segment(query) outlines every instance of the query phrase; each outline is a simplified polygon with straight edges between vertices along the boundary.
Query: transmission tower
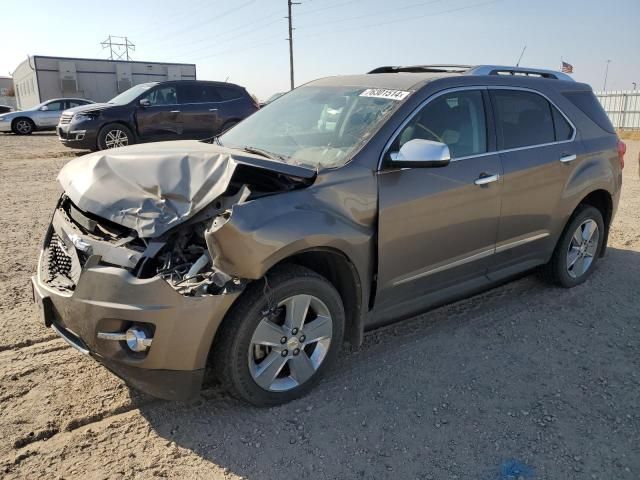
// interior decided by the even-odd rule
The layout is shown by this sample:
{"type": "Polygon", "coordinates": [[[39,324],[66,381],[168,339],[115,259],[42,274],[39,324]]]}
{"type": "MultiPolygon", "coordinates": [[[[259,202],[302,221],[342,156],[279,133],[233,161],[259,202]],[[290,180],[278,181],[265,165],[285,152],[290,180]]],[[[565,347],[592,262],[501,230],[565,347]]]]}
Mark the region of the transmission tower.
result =
{"type": "Polygon", "coordinates": [[[129,41],[127,37],[109,35],[109,36],[105,41],[101,42],[103,49],[108,48],[110,53],[109,60],[131,60],[129,53],[130,50],[135,52],[135,44],[129,41]]]}

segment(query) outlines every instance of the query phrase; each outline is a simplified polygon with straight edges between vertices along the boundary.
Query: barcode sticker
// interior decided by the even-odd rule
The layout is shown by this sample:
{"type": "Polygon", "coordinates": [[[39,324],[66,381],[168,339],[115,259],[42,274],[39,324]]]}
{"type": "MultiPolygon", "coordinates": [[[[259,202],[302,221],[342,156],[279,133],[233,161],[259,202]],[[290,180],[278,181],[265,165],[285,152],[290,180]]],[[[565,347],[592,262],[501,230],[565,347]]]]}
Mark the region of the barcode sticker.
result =
{"type": "Polygon", "coordinates": [[[398,90],[386,89],[378,89],[373,88],[365,90],[358,96],[364,97],[368,97],[390,99],[400,101],[407,97],[411,92],[398,90]]]}

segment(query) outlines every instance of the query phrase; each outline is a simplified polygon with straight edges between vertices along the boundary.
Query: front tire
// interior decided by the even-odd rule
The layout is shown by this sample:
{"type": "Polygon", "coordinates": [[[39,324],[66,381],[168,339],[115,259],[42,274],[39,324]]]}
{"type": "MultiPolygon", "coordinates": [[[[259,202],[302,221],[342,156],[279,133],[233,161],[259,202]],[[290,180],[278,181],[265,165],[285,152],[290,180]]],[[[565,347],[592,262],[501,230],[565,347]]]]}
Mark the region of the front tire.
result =
{"type": "Polygon", "coordinates": [[[318,382],[325,371],[335,360],[342,346],[344,334],[345,315],[341,297],[333,286],[323,277],[304,267],[289,265],[266,275],[266,279],[250,285],[238,302],[229,313],[216,339],[212,353],[213,365],[223,385],[235,396],[257,406],[271,406],[288,402],[304,395],[318,382]]]}
{"type": "Polygon", "coordinates": [[[12,130],[14,134],[19,135],[28,135],[32,134],[35,129],[35,125],[31,119],[27,118],[18,118],[13,121],[12,126],[12,130]]]}
{"type": "Polygon", "coordinates": [[[117,123],[113,123],[103,126],[98,135],[97,144],[98,149],[102,150],[121,147],[133,144],[135,143],[135,139],[131,130],[123,124],[117,123]]]}
{"type": "Polygon", "coordinates": [[[584,282],[592,273],[603,248],[606,232],[602,215],[597,208],[587,205],[581,205],[574,214],[564,231],[548,264],[543,267],[542,272],[543,278],[551,283],[567,288],[571,288],[584,282]]]}

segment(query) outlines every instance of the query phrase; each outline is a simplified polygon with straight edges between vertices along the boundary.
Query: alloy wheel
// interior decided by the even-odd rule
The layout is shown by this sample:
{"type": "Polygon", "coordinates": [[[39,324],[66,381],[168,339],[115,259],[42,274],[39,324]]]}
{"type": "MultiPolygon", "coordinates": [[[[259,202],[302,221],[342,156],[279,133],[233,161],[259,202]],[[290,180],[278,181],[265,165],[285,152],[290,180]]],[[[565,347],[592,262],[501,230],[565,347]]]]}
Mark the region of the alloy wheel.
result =
{"type": "Polygon", "coordinates": [[[119,147],[128,145],[129,141],[127,134],[123,131],[118,129],[114,129],[108,131],[105,136],[105,145],[107,149],[119,147]]]}
{"type": "Polygon", "coordinates": [[[26,120],[18,120],[16,123],[15,127],[18,132],[22,134],[27,134],[31,132],[32,128],[30,123],[26,120]]]}
{"type": "Polygon", "coordinates": [[[290,390],[301,385],[311,378],[325,359],[332,339],[333,323],[328,307],[319,299],[310,295],[298,294],[281,301],[275,313],[262,318],[254,331],[249,348],[248,357],[250,373],[257,385],[266,390],[281,392],[290,390]]]}
{"type": "Polygon", "coordinates": [[[587,219],[576,229],[569,244],[566,259],[566,265],[568,274],[573,278],[578,278],[585,274],[590,268],[598,248],[600,234],[597,223],[591,219],[587,219]]]}

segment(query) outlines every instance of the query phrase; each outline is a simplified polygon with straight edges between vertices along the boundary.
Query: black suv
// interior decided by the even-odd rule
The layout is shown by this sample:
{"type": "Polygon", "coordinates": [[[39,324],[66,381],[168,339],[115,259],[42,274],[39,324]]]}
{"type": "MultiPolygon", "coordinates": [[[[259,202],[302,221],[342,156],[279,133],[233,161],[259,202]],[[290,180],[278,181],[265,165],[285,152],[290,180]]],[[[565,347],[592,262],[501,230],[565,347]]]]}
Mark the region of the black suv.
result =
{"type": "Polygon", "coordinates": [[[95,104],[69,109],[64,112],[57,127],[58,136],[63,144],[72,148],[99,150],[118,147],[141,142],[182,139],[203,139],[221,133],[256,111],[259,107],[243,87],[231,83],[200,81],[168,81],[139,84],[120,94],[107,103],[95,104]]]}

